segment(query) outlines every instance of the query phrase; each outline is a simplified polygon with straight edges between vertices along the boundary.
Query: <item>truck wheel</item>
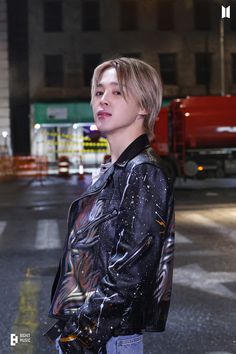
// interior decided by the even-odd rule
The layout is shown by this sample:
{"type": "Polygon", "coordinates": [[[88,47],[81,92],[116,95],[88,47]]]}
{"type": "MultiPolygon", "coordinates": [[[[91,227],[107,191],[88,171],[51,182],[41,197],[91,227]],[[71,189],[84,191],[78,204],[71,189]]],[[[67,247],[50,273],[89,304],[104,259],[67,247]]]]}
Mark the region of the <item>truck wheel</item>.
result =
{"type": "Polygon", "coordinates": [[[198,171],[197,168],[197,163],[195,161],[189,160],[190,161],[186,161],[184,165],[184,172],[187,177],[192,177],[196,176],[198,171]]]}

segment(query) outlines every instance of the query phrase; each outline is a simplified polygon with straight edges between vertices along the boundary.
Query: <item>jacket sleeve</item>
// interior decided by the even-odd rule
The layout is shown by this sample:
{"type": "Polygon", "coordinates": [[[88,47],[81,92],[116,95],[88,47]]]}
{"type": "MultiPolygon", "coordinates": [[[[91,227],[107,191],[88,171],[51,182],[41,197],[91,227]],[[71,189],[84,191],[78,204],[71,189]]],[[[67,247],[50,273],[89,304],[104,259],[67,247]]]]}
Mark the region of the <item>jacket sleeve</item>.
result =
{"type": "MultiPolygon", "coordinates": [[[[115,241],[108,264],[106,275],[100,282],[96,290],[89,299],[67,323],[62,336],[76,335],[83,346],[90,348],[96,352],[103,346],[112,335],[115,328],[120,326],[124,328],[135,303],[144,304],[151,285],[154,292],[153,285],[156,281],[156,274],[170,278],[168,282],[159,279],[158,300],[160,304],[170,289],[169,283],[172,279],[172,273],[167,271],[167,276],[160,271],[160,260],[164,261],[164,255],[168,237],[167,233],[169,220],[172,216],[173,206],[172,192],[168,180],[163,173],[157,166],[147,163],[142,163],[133,167],[129,172],[123,174],[123,181],[120,186],[121,196],[116,225],[115,241]]],[[[164,267],[169,266],[167,261],[164,267]]]]}

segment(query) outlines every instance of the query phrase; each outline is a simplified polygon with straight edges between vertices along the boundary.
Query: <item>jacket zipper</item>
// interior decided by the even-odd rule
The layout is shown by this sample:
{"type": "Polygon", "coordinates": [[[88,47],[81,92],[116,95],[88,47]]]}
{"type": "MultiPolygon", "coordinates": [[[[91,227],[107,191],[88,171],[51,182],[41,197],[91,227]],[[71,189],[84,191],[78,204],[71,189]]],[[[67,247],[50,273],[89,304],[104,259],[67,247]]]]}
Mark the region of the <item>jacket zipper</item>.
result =
{"type": "Polygon", "coordinates": [[[138,256],[146,250],[148,249],[152,242],[153,237],[152,236],[148,236],[141,244],[142,245],[137,246],[133,252],[129,255],[127,255],[127,259],[119,266],[116,268],[118,272],[120,270],[125,266],[126,266],[136,260],[138,256]]]}

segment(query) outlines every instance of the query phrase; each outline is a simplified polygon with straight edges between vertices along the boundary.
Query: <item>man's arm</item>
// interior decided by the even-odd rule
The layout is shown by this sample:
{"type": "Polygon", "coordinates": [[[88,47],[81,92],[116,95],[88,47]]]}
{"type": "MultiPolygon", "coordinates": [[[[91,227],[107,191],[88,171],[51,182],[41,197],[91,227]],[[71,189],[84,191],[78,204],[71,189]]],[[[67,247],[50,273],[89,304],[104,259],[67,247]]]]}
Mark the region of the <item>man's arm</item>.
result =
{"type": "MultiPolygon", "coordinates": [[[[121,201],[116,225],[116,240],[110,258],[106,275],[100,282],[96,290],[89,299],[68,322],[62,334],[62,339],[66,344],[66,338],[70,339],[74,336],[75,343],[80,343],[84,346],[98,351],[112,335],[115,328],[126,322],[129,315],[129,311],[135,303],[144,301],[146,290],[154,280],[153,278],[159,266],[165,240],[168,236],[166,230],[169,215],[168,210],[170,206],[169,200],[171,192],[166,178],[161,170],[153,165],[146,163],[135,166],[130,173],[124,176],[121,201]]],[[[69,340],[70,346],[74,340],[69,340]]]]}

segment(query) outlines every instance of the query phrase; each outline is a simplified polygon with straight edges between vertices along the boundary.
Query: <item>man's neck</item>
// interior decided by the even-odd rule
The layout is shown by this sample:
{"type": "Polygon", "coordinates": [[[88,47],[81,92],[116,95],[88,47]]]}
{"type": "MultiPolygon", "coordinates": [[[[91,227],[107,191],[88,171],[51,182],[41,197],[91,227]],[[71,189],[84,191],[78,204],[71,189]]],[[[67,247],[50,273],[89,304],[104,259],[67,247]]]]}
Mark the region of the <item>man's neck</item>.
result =
{"type": "Polygon", "coordinates": [[[136,131],[132,132],[128,131],[130,132],[124,132],[123,134],[119,134],[107,135],[107,139],[109,143],[111,156],[111,161],[112,163],[116,162],[119,157],[128,146],[137,138],[141,135],[145,133],[144,131],[136,131]]]}

